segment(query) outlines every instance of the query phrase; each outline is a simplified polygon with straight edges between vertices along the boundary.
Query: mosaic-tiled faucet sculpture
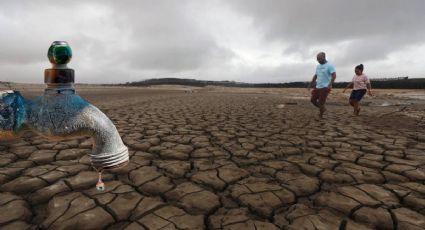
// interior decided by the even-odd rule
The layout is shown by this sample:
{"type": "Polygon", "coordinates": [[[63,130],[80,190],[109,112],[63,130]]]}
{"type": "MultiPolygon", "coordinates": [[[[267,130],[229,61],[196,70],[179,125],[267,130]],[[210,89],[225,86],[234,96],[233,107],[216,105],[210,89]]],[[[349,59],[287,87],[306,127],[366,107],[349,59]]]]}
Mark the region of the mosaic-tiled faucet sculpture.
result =
{"type": "Polygon", "coordinates": [[[128,149],[123,143],[121,138],[116,128],[109,118],[97,108],[83,99],[75,93],[74,82],[74,70],[67,67],[67,63],[71,60],[72,54],[71,49],[67,43],[62,41],[54,41],[48,51],[48,56],[49,60],[52,64],[52,68],[45,70],[45,82],[47,86],[45,90],[44,95],[32,100],[25,99],[18,91],[4,91],[0,92],[0,141],[16,138],[25,125],[35,132],[53,141],[58,141],[87,135],[93,137],[93,147],[90,156],[93,167],[99,170],[106,169],[111,169],[126,165],[129,160],[128,149]]]}

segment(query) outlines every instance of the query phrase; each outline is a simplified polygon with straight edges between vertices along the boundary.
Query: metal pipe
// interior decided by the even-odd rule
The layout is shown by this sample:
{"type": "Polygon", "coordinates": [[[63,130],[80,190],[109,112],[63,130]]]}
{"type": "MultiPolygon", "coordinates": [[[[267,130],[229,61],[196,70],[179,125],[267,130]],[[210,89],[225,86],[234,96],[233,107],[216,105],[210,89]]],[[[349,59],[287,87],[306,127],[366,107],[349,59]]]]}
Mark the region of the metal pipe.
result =
{"type": "MultiPolygon", "coordinates": [[[[116,128],[110,119],[97,108],[76,94],[73,83],[74,77],[73,75],[74,71],[67,68],[66,63],[60,63],[59,69],[57,63],[53,63],[53,69],[49,69],[45,71],[45,81],[47,84],[44,95],[32,100],[27,100],[17,91],[5,91],[0,94],[0,140],[12,139],[18,136],[23,128],[25,126],[50,140],[59,141],[88,135],[93,137],[93,147],[90,156],[93,167],[100,169],[112,169],[126,165],[129,161],[128,150],[124,144],[116,128]]],[[[48,57],[50,61],[55,58],[48,57]]]]}

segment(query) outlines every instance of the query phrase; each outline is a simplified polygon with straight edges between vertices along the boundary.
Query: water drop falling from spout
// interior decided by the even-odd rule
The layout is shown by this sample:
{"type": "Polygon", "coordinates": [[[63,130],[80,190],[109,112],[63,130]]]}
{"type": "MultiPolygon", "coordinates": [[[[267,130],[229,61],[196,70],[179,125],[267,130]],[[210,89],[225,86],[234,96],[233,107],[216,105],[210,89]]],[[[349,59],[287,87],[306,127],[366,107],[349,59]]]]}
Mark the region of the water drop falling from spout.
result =
{"type": "Polygon", "coordinates": [[[96,170],[98,173],[98,182],[96,183],[96,187],[97,191],[104,191],[105,189],[105,185],[103,181],[102,180],[102,171],[103,171],[102,169],[98,170],[96,168],[96,170]]]}

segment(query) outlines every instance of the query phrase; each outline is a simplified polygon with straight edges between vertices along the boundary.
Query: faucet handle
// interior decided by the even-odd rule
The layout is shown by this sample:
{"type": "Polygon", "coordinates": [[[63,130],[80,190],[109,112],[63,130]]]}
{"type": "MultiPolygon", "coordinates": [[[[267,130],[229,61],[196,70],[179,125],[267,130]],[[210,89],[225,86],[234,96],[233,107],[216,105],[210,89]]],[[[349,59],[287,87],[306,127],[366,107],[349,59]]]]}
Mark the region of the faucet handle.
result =
{"type": "Polygon", "coordinates": [[[74,83],[74,70],[67,67],[66,63],[69,63],[72,57],[72,51],[70,47],[67,42],[63,41],[54,41],[49,48],[47,55],[49,60],[53,65],[51,69],[46,69],[44,74],[45,78],[45,83],[50,84],[65,84],[74,83]]]}
{"type": "Polygon", "coordinates": [[[48,51],[47,55],[49,60],[53,65],[53,66],[60,65],[65,65],[70,62],[70,61],[72,57],[72,51],[70,47],[66,41],[54,41],[49,48],[48,51]]]}

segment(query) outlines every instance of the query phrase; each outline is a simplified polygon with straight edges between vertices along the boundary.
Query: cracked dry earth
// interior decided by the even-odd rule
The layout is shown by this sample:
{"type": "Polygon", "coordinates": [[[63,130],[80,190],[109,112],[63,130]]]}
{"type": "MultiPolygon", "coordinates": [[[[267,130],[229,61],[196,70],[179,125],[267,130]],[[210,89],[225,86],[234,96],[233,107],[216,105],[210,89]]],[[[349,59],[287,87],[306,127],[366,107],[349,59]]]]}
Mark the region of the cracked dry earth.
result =
{"type": "Polygon", "coordinates": [[[425,148],[424,105],[412,105],[401,113],[397,107],[364,107],[361,117],[352,117],[345,101],[330,94],[328,112],[324,120],[316,119],[316,109],[306,100],[296,100],[273,94],[199,92],[190,94],[178,91],[139,89],[106,90],[79,93],[96,105],[113,120],[130,151],[131,163],[120,172],[104,174],[106,190],[101,193],[95,189],[97,174],[90,166],[88,154],[91,148],[91,139],[83,138],[62,142],[51,142],[28,131],[18,141],[0,144],[0,229],[228,229],[402,229],[425,229],[425,148]],[[406,116],[406,112],[410,114],[418,114],[423,116],[406,116]]]}

